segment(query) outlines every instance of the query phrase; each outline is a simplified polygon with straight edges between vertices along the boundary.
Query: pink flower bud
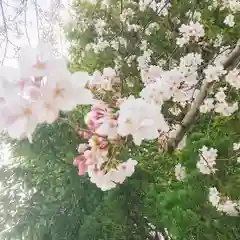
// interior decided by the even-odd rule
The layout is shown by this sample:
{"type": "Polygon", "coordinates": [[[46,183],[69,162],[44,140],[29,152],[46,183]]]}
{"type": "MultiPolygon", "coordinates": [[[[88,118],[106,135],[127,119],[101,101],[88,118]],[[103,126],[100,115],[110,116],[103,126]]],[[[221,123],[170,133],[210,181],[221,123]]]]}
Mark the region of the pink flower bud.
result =
{"type": "Polygon", "coordinates": [[[80,175],[80,176],[85,174],[87,172],[88,168],[88,166],[84,163],[82,163],[78,165],[78,175],[80,175]]]}
{"type": "Polygon", "coordinates": [[[23,89],[25,85],[25,82],[22,78],[18,83],[21,89],[23,89]]]}
{"type": "Polygon", "coordinates": [[[81,162],[85,161],[85,159],[84,155],[79,155],[76,157],[75,158],[73,162],[73,165],[78,166],[81,162]]]}
{"type": "Polygon", "coordinates": [[[78,131],[77,133],[79,136],[83,136],[84,135],[84,131],[78,131]]]}

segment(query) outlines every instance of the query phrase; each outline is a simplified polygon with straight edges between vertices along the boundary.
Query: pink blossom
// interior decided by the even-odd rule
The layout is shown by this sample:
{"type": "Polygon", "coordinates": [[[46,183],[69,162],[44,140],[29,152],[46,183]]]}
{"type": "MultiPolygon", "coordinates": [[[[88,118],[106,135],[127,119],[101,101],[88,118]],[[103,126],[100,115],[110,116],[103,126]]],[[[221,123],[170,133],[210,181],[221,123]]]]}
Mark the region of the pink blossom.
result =
{"type": "Polygon", "coordinates": [[[88,168],[88,165],[86,163],[86,157],[85,159],[84,155],[80,155],[78,156],[74,159],[74,160],[73,164],[78,167],[78,173],[79,175],[83,175],[87,172],[88,168]]]}

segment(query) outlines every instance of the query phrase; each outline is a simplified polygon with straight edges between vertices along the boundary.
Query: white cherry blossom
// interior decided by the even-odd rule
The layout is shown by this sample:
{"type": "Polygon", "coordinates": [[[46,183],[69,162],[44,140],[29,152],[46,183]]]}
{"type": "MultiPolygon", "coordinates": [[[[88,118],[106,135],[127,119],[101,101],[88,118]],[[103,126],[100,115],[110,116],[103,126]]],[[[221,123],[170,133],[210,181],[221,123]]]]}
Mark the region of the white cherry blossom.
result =
{"type": "Polygon", "coordinates": [[[236,102],[232,104],[229,104],[225,101],[221,102],[216,103],[214,111],[224,116],[231,116],[234,112],[238,110],[238,103],[236,102]]]}
{"type": "Polygon", "coordinates": [[[230,14],[229,15],[228,14],[224,20],[224,22],[227,26],[232,27],[235,25],[234,16],[235,15],[230,14]]]}
{"type": "Polygon", "coordinates": [[[147,139],[149,140],[157,138],[159,134],[158,130],[166,132],[170,129],[164,119],[163,115],[160,113],[160,109],[155,105],[147,103],[144,99],[137,99],[130,97],[123,102],[120,106],[118,121],[118,134],[124,137],[128,135],[133,135],[133,140],[136,145],[140,145],[143,139],[147,139]]]}
{"type": "Polygon", "coordinates": [[[121,174],[123,174],[127,177],[133,176],[131,175],[134,173],[136,165],[137,165],[137,161],[130,158],[131,159],[129,159],[125,162],[118,165],[117,169],[119,169],[117,170],[123,173],[121,174]]]}
{"type": "Polygon", "coordinates": [[[214,99],[212,98],[208,98],[206,99],[205,99],[203,103],[200,107],[200,109],[199,109],[201,113],[205,113],[210,112],[213,108],[214,110],[214,99]]]}
{"type": "Polygon", "coordinates": [[[230,85],[238,90],[240,89],[240,71],[237,69],[233,69],[231,72],[230,70],[228,74],[227,74],[225,79],[230,85]]]}
{"type": "Polygon", "coordinates": [[[117,131],[117,121],[113,119],[107,118],[105,118],[100,126],[100,127],[97,128],[96,133],[103,136],[107,136],[109,140],[110,139],[117,139],[118,136],[117,131]]]}
{"type": "Polygon", "coordinates": [[[240,142],[236,143],[233,143],[233,150],[236,151],[240,149],[240,142]]]}
{"type": "Polygon", "coordinates": [[[175,175],[177,180],[182,181],[186,176],[186,171],[184,166],[182,166],[179,162],[175,167],[175,175]]]}
{"type": "Polygon", "coordinates": [[[205,33],[203,25],[196,21],[197,22],[190,21],[190,22],[188,25],[184,24],[183,23],[179,29],[180,35],[181,33],[181,38],[177,38],[177,43],[180,47],[192,40],[197,42],[201,39],[200,38],[204,37],[205,33]]]}
{"type": "Polygon", "coordinates": [[[209,194],[208,198],[209,196],[209,201],[212,205],[216,207],[217,206],[218,206],[220,199],[220,194],[217,189],[218,188],[212,187],[210,188],[209,189],[209,194]]]}
{"type": "Polygon", "coordinates": [[[217,208],[219,212],[220,211],[223,212],[230,216],[238,216],[239,214],[240,207],[238,203],[233,201],[229,199],[227,200],[223,203],[219,204],[217,208]]]}
{"type": "Polygon", "coordinates": [[[197,167],[201,173],[206,174],[208,174],[215,173],[216,169],[214,167],[216,163],[217,153],[217,149],[211,148],[209,149],[205,146],[203,146],[199,151],[199,155],[200,159],[197,163],[197,167]]]}
{"type": "Polygon", "coordinates": [[[219,102],[221,103],[225,102],[226,96],[225,92],[224,94],[224,89],[222,88],[221,87],[215,95],[215,99],[219,102]]]}
{"type": "Polygon", "coordinates": [[[11,137],[17,139],[22,139],[28,137],[30,137],[33,133],[38,123],[37,116],[38,113],[34,103],[32,103],[18,96],[15,97],[17,98],[12,99],[8,106],[9,110],[8,111],[9,114],[4,117],[7,117],[7,122],[6,127],[7,131],[10,136],[11,137]]]}
{"type": "Polygon", "coordinates": [[[63,111],[69,111],[76,107],[79,104],[91,104],[94,102],[92,93],[88,90],[84,88],[84,87],[88,80],[86,74],[78,73],[78,72],[71,75],[68,71],[59,71],[53,73],[49,75],[48,79],[42,88],[43,95],[43,99],[51,99],[58,108],[63,111]]]}
{"type": "Polygon", "coordinates": [[[38,77],[46,76],[47,75],[55,69],[55,70],[64,68],[66,69],[67,68],[67,64],[65,60],[63,59],[58,59],[54,58],[53,54],[53,50],[51,48],[48,44],[40,43],[36,48],[32,48],[28,46],[22,48],[20,52],[20,56],[19,63],[21,71],[21,76],[23,77],[27,77],[31,76],[38,77]]]}
{"type": "Polygon", "coordinates": [[[208,67],[204,70],[205,76],[205,80],[208,82],[219,81],[219,78],[226,73],[226,69],[225,71],[222,65],[215,65],[217,66],[212,65],[208,65],[208,67]]]}
{"type": "Polygon", "coordinates": [[[128,159],[127,161],[119,164],[116,169],[112,168],[106,173],[94,167],[89,167],[88,172],[89,177],[91,182],[97,184],[95,185],[103,191],[106,191],[116,187],[118,183],[122,184],[126,178],[132,176],[135,170],[135,166],[137,165],[137,161],[132,159],[128,159]]]}

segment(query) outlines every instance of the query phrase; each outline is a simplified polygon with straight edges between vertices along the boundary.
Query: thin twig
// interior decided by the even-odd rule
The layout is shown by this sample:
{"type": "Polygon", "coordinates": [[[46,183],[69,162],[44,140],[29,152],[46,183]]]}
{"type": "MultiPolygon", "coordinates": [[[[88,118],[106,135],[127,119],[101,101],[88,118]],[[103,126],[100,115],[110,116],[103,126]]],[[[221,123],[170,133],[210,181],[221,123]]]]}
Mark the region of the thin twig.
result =
{"type": "Polygon", "coordinates": [[[1,65],[2,66],[5,60],[7,54],[8,42],[9,42],[8,39],[8,30],[7,26],[6,19],[3,7],[3,3],[2,0],[0,0],[0,8],[2,17],[3,23],[5,34],[6,41],[4,49],[3,57],[0,63],[1,65]]]}
{"type": "Polygon", "coordinates": [[[26,37],[28,42],[29,46],[31,46],[31,44],[28,32],[27,25],[27,0],[24,7],[24,25],[26,37]]]}
{"type": "MultiPolygon", "coordinates": [[[[191,108],[182,121],[181,125],[173,137],[169,139],[168,144],[167,150],[170,152],[174,150],[176,148],[183,138],[188,131],[196,117],[198,113],[199,108],[202,104],[207,95],[208,91],[212,84],[206,81],[204,81],[196,98],[191,108]]],[[[224,69],[228,68],[234,63],[236,59],[240,57],[240,43],[238,42],[235,48],[228,57],[223,64],[224,69]]]]}
{"type": "Polygon", "coordinates": [[[39,17],[38,4],[37,0],[34,1],[35,10],[36,20],[37,28],[38,42],[40,39],[39,24],[39,17]]]}

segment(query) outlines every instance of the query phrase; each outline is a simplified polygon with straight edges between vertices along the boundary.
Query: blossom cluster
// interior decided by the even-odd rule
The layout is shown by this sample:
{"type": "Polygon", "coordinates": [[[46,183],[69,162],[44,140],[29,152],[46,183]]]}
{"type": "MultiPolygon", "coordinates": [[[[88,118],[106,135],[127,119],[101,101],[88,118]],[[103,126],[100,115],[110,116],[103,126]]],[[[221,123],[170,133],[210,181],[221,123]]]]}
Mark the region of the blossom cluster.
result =
{"type": "Polygon", "coordinates": [[[200,159],[197,163],[197,167],[201,173],[205,174],[209,174],[208,175],[216,172],[217,169],[215,168],[214,167],[216,163],[217,153],[218,152],[217,149],[211,148],[210,149],[205,146],[203,146],[199,151],[200,155],[200,159]]]}
{"type": "Polygon", "coordinates": [[[109,156],[109,148],[113,146],[117,149],[119,149],[119,142],[116,141],[119,137],[117,133],[117,124],[118,114],[113,109],[108,107],[104,104],[98,104],[93,106],[91,110],[87,115],[85,119],[86,123],[88,127],[88,130],[79,131],[78,134],[86,139],[88,139],[88,143],[79,145],[78,150],[79,155],[74,159],[74,165],[78,166],[78,171],[79,175],[83,175],[86,173],[88,173],[91,182],[104,191],[116,187],[117,183],[122,184],[126,178],[126,177],[130,177],[133,173],[135,169],[137,162],[136,160],[128,159],[127,161],[119,163],[119,159],[116,159],[116,152],[112,152],[112,156],[109,156]]]}
{"type": "Polygon", "coordinates": [[[57,119],[60,111],[71,111],[79,104],[92,104],[94,101],[92,93],[85,86],[89,77],[88,73],[78,72],[72,74],[68,71],[66,61],[61,58],[55,58],[52,50],[46,44],[40,44],[37,48],[33,49],[28,47],[22,49],[20,53],[19,64],[19,68],[6,67],[2,67],[0,71],[0,77],[1,83],[0,90],[1,104],[0,102],[1,120],[0,125],[2,130],[7,131],[10,137],[18,139],[28,138],[30,139],[38,124],[45,123],[52,123],[57,119]]]}
{"type": "Polygon", "coordinates": [[[117,183],[122,183],[125,179],[133,174],[137,161],[130,159],[125,162],[119,162],[118,156],[124,146],[121,146],[121,139],[131,135],[135,144],[139,146],[144,139],[150,140],[158,138],[160,132],[167,132],[169,128],[162,115],[159,108],[146,102],[142,99],[135,99],[132,95],[127,99],[123,100],[120,104],[119,108],[109,108],[105,103],[100,103],[93,105],[91,110],[87,115],[85,119],[88,129],[79,132],[80,135],[88,139],[88,143],[79,146],[79,155],[75,158],[74,163],[78,168],[79,176],[88,173],[90,180],[103,190],[108,190],[116,186],[117,183]],[[111,148],[111,155],[109,155],[109,151],[111,148]]]}
{"type": "Polygon", "coordinates": [[[219,88],[218,92],[217,92],[213,98],[209,98],[205,99],[202,106],[200,106],[200,112],[205,113],[209,112],[213,110],[217,113],[218,113],[224,116],[229,116],[231,115],[238,110],[238,102],[232,103],[234,104],[230,104],[226,101],[226,97],[227,97],[224,91],[227,89],[225,88],[219,88]]]}
{"type": "MultiPolygon", "coordinates": [[[[212,187],[210,188],[209,189],[209,193],[208,197],[209,201],[218,211],[226,214],[232,216],[238,216],[240,212],[240,201],[232,201],[229,197],[221,196],[223,194],[220,194],[216,187],[212,187]]],[[[215,168],[217,155],[217,149],[212,148],[208,148],[204,146],[199,150],[200,154],[200,159],[197,163],[197,167],[202,174],[207,174],[207,175],[215,173],[217,169],[215,168]]],[[[236,152],[240,148],[240,144],[238,143],[234,143],[233,148],[236,152]]],[[[178,165],[178,169],[180,168],[178,165]]]]}
{"type": "Polygon", "coordinates": [[[113,90],[113,86],[118,83],[120,82],[120,80],[115,70],[109,67],[103,69],[102,73],[99,71],[95,71],[92,76],[88,83],[90,88],[92,89],[94,88],[99,90],[101,89],[109,91],[113,90]]]}
{"type": "Polygon", "coordinates": [[[131,176],[134,172],[137,161],[132,159],[128,159],[127,161],[120,163],[116,162],[113,168],[113,162],[109,160],[108,155],[108,150],[109,144],[107,140],[103,138],[96,135],[94,135],[89,139],[88,144],[80,144],[78,150],[79,154],[74,160],[74,165],[77,166],[79,175],[83,175],[86,173],[88,173],[91,182],[95,184],[99,188],[104,191],[109,190],[113,188],[118,184],[122,184],[126,178],[131,176]],[[109,162],[112,165],[108,166],[109,162]]]}
{"type": "MultiPolygon", "coordinates": [[[[226,101],[227,96],[224,92],[228,89],[226,87],[222,88],[221,86],[218,90],[214,95],[212,98],[206,98],[203,103],[200,107],[200,112],[205,113],[212,111],[212,110],[224,116],[229,116],[231,115],[239,109],[238,104],[238,102],[235,102],[231,104],[226,101]]],[[[227,76],[226,78],[228,78],[228,81],[236,81],[236,77],[235,79],[227,76]]]]}
{"type": "Polygon", "coordinates": [[[146,70],[142,70],[142,81],[147,85],[143,89],[140,94],[147,102],[156,104],[162,106],[165,101],[173,99],[173,102],[182,104],[184,107],[187,103],[191,103],[198,91],[193,87],[198,81],[198,77],[197,70],[203,61],[200,54],[194,53],[190,53],[180,59],[180,64],[171,70],[164,70],[160,67],[156,66],[151,66],[146,70]]]}
{"type": "Polygon", "coordinates": [[[168,15],[168,10],[171,6],[171,1],[167,0],[155,1],[157,0],[140,0],[139,3],[139,7],[140,11],[144,11],[148,8],[152,9],[153,11],[157,13],[158,16],[164,16],[168,15]]]}
{"type": "Polygon", "coordinates": [[[177,38],[177,45],[179,45],[181,47],[190,42],[190,41],[197,42],[202,38],[204,37],[205,33],[203,25],[196,21],[196,22],[191,21],[190,23],[186,25],[187,24],[181,24],[183,25],[179,28],[180,34],[181,32],[181,37],[179,38],[177,38]]]}
{"type": "Polygon", "coordinates": [[[179,162],[175,167],[175,175],[176,179],[180,181],[184,180],[184,179],[186,176],[186,171],[184,166],[182,166],[179,162]]]}
{"type": "Polygon", "coordinates": [[[240,11],[240,2],[236,0],[228,0],[220,1],[214,0],[208,8],[209,8],[209,10],[215,9],[215,8],[219,7],[220,11],[228,10],[227,11],[227,12],[231,12],[225,17],[224,21],[224,25],[225,24],[230,27],[233,27],[235,25],[234,14],[235,14],[240,11]]]}
{"type": "Polygon", "coordinates": [[[240,212],[240,201],[234,201],[230,199],[228,198],[230,197],[222,197],[216,187],[212,187],[210,188],[209,189],[209,202],[215,207],[216,207],[219,212],[222,212],[230,216],[238,216],[240,212]]]}

